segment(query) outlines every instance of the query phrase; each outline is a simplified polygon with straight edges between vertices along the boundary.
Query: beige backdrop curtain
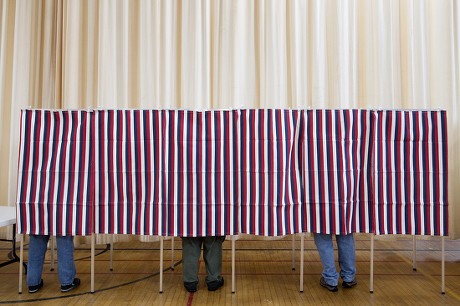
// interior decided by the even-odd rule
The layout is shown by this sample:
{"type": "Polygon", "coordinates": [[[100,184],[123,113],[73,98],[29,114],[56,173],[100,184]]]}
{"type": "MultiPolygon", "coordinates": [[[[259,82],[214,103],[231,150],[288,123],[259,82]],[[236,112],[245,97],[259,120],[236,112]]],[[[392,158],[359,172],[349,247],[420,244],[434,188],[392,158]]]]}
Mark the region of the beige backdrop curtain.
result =
{"type": "MultiPolygon", "coordinates": [[[[183,1],[159,0],[85,0],[66,1],[62,0],[0,0],[0,200],[2,205],[14,205],[16,196],[17,155],[20,109],[29,107],[74,109],[101,108],[172,108],[195,109],[260,108],[350,108],[447,109],[449,128],[449,190],[450,220],[460,219],[460,151],[459,112],[460,6],[456,0],[290,0],[220,0],[183,1]]],[[[452,237],[460,237],[460,225],[450,222],[452,237]]]]}

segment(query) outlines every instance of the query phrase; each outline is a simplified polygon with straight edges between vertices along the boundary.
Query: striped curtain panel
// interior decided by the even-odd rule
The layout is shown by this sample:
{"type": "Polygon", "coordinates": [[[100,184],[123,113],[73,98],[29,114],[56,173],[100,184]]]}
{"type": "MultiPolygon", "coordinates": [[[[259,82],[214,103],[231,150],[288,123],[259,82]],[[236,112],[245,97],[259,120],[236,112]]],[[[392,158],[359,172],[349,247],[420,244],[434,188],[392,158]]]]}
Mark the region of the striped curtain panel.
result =
{"type": "Polygon", "coordinates": [[[309,110],[305,112],[304,143],[305,158],[304,163],[305,190],[306,196],[305,202],[307,214],[305,218],[306,224],[304,231],[318,233],[346,234],[354,232],[362,232],[369,233],[373,232],[372,179],[372,141],[373,127],[375,120],[373,112],[368,110],[309,110]]]}
{"type": "Polygon", "coordinates": [[[375,208],[376,234],[444,235],[448,235],[447,174],[447,123],[445,111],[420,111],[378,111],[375,144],[375,208]]]}
{"type": "Polygon", "coordinates": [[[22,110],[21,115],[21,135],[19,153],[17,204],[17,229],[19,233],[62,236],[75,235],[87,235],[93,233],[93,202],[92,193],[94,173],[91,137],[94,128],[91,124],[93,112],[72,111],[22,110]]]}
{"type": "Polygon", "coordinates": [[[95,124],[96,128],[95,139],[95,233],[104,234],[164,235],[166,231],[166,220],[167,214],[162,195],[162,177],[164,165],[163,161],[162,132],[162,120],[159,111],[147,110],[97,110],[95,117],[95,124]]]}
{"type": "Polygon", "coordinates": [[[96,198],[95,227],[96,233],[179,236],[198,236],[236,234],[238,189],[237,176],[236,111],[206,111],[202,112],[179,110],[109,110],[97,111],[96,120],[96,198]]]}
{"type": "Polygon", "coordinates": [[[198,111],[171,110],[162,112],[163,123],[164,161],[163,185],[164,202],[167,206],[166,213],[167,226],[164,235],[173,236],[216,236],[237,234],[238,206],[238,175],[236,122],[238,117],[238,111],[198,111]]]}
{"type": "Polygon", "coordinates": [[[176,236],[197,236],[245,234],[276,236],[306,232],[344,234],[355,232],[382,234],[448,235],[447,176],[447,124],[445,111],[415,111],[243,109],[204,111],[174,110],[116,110],[76,111],[24,110],[21,114],[21,135],[19,155],[17,204],[18,232],[22,234],[85,235],[92,233],[176,236]]]}
{"type": "Polygon", "coordinates": [[[241,180],[240,191],[240,223],[241,233],[268,236],[275,236],[299,233],[303,231],[305,213],[302,199],[304,194],[302,186],[302,152],[303,148],[301,144],[303,120],[302,111],[296,110],[240,110],[239,127],[240,169],[239,176],[241,180]]]}

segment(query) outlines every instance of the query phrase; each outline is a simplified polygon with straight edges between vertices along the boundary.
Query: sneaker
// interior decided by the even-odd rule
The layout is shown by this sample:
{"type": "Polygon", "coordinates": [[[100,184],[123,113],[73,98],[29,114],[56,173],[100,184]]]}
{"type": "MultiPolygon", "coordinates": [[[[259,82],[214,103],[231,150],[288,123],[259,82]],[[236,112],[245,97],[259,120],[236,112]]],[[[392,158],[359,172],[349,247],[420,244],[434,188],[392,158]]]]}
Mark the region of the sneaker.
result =
{"type": "Polygon", "coordinates": [[[327,284],[324,278],[325,277],[321,277],[320,281],[320,285],[326,288],[330,291],[333,292],[337,292],[338,290],[338,286],[335,286],[327,284]]]}
{"type": "Polygon", "coordinates": [[[188,292],[192,293],[197,291],[197,286],[198,282],[184,282],[184,286],[188,292]]]}
{"type": "Polygon", "coordinates": [[[353,280],[349,282],[343,281],[342,283],[342,287],[345,288],[350,288],[354,287],[357,283],[356,278],[353,279],[353,280]]]}
{"type": "Polygon", "coordinates": [[[78,278],[74,278],[73,282],[71,284],[65,285],[61,285],[61,292],[68,292],[76,288],[80,285],[80,279],[78,278]]]}
{"type": "Polygon", "coordinates": [[[28,286],[28,291],[29,293],[33,293],[37,292],[42,288],[44,283],[43,284],[43,279],[41,279],[40,283],[38,285],[28,286]]]}
{"type": "Polygon", "coordinates": [[[224,285],[224,280],[222,276],[221,279],[216,281],[213,281],[207,284],[208,288],[208,291],[215,291],[224,285]]]}

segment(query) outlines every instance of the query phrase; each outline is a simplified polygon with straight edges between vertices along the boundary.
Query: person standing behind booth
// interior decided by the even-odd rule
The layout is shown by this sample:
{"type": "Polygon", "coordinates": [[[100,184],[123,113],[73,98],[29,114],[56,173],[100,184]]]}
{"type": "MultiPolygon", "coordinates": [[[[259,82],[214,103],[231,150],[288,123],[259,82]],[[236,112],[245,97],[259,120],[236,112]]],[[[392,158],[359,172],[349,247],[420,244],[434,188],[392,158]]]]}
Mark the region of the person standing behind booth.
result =
{"type": "Polygon", "coordinates": [[[182,237],[182,257],[183,275],[184,287],[190,292],[196,292],[199,280],[198,277],[199,260],[201,252],[201,247],[203,244],[203,256],[206,268],[207,275],[205,280],[209,291],[214,291],[223,286],[224,280],[221,275],[222,269],[222,244],[225,240],[225,236],[211,236],[207,237],[182,237]]]}
{"type": "MultiPolygon", "coordinates": [[[[338,291],[338,281],[339,275],[336,269],[334,257],[334,252],[332,238],[332,234],[322,234],[314,233],[314,239],[323,267],[322,276],[320,280],[320,285],[326,288],[330,291],[334,292],[338,291]]],[[[343,288],[352,288],[357,284],[356,277],[356,270],[355,263],[356,259],[355,250],[355,244],[353,234],[349,234],[347,235],[336,235],[336,239],[338,250],[338,260],[340,268],[340,276],[343,280],[342,285],[343,288]]]]}
{"type": "MultiPolygon", "coordinates": [[[[57,250],[58,259],[57,262],[59,280],[61,284],[61,292],[67,292],[74,289],[80,285],[80,279],[75,277],[76,273],[76,269],[74,259],[74,236],[56,236],[57,250]]],[[[27,284],[29,293],[34,293],[40,290],[43,286],[42,272],[44,263],[45,254],[47,249],[47,245],[50,237],[49,235],[30,235],[30,240],[28,256],[27,284]]]]}

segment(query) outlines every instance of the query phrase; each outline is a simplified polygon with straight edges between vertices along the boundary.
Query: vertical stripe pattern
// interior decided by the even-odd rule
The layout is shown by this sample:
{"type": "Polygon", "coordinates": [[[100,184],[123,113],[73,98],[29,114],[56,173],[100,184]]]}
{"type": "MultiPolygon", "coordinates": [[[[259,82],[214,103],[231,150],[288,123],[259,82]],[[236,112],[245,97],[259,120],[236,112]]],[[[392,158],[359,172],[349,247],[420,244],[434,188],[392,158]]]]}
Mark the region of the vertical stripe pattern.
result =
{"type": "Polygon", "coordinates": [[[375,142],[376,151],[375,156],[375,206],[376,234],[448,235],[447,180],[447,124],[445,111],[378,111],[378,118],[375,142]]]}
{"type": "Polygon", "coordinates": [[[168,214],[165,235],[182,236],[232,235],[238,233],[237,222],[237,206],[238,194],[237,169],[236,122],[238,114],[236,111],[202,111],[169,110],[164,112],[167,124],[164,133],[164,154],[163,158],[166,165],[164,173],[165,191],[165,202],[168,214]]]}
{"type": "Polygon", "coordinates": [[[203,112],[179,110],[122,110],[97,111],[96,122],[97,129],[96,138],[96,200],[95,227],[97,233],[178,236],[200,236],[233,234],[237,233],[237,215],[236,206],[238,194],[235,180],[237,169],[235,135],[237,111],[209,111],[203,112]]]}
{"type": "Polygon", "coordinates": [[[17,210],[17,224],[19,233],[62,236],[91,234],[93,230],[92,215],[93,204],[91,179],[95,173],[91,159],[91,136],[92,132],[91,123],[92,112],[68,111],[33,110],[22,110],[21,115],[21,132],[18,169],[17,210]]]}
{"type": "Polygon", "coordinates": [[[165,216],[164,206],[162,195],[162,171],[163,167],[162,158],[163,154],[160,111],[144,110],[102,110],[96,112],[95,158],[96,162],[95,215],[95,233],[150,235],[159,235],[166,234],[163,227],[165,216]]]}
{"type": "Polygon", "coordinates": [[[22,234],[85,235],[93,233],[177,236],[197,236],[247,234],[275,236],[305,232],[342,234],[357,232],[381,234],[448,235],[447,168],[447,124],[445,111],[418,111],[241,109],[201,111],[177,110],[113,110],[81,111],[22,110],[21,116],[17,198],[18,232],[22,234]]]}
{"type": "Polygon", "coordinates": [[[347,234],[353,232],[372,232],[372,223],[370,202],[371,198],[369,192],[372,188],[370,177],[372,169],[367,161],[372,152],[371,141],[373,115],[372,111],[360,110],[310,110],[305,112],[305,138],[304,142],[305,162],[304,170],[306,197],[305,203],[307,215],[305,231],[317,233],[347,234]]]}
{"type": "Polygon", "coordinates": [[[239,123],[240,137],[239,141],[240,153],[240,211],[241,215],[240,220],[241,233],[268,236],[276,236],[302,232],[303,215],[301,211],[302,207],[301,194],[301,151],[303,147],[299,145],[302,116],[302,112],[297,110],[241,110],[239,123]]]}

